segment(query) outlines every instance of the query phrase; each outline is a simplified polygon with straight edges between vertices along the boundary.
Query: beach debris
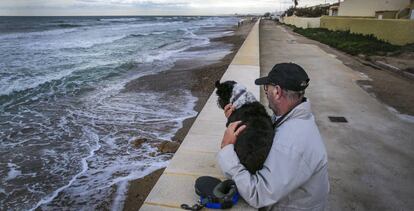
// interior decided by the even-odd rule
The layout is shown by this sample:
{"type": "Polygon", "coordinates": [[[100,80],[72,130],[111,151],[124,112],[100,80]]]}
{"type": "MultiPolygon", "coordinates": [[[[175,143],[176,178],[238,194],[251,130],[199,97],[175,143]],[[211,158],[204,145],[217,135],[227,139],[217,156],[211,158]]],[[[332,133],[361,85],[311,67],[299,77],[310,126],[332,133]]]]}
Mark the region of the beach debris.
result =
{"type": "Polygon", "coordinates": [[[160,151],[162,153],[175,153],[178,149],[180,145],[180,143],[172,141],[165,141],[161,142],[157,147],[159,152],[160,151]]]}
{"type": "Polygon", "coordinates": [[[150,152],[148,155],[151,157],[156,157],[157,156],[157,152],[150,152]]]}
{"type": "Polygon", "coordinates": [[[136,148],[141,148],[142,144],[148,141],[148,139],[146,138],[136,138],[138,139],[133,139],[135,140],[131,141],[131,145],[136,148]]]}

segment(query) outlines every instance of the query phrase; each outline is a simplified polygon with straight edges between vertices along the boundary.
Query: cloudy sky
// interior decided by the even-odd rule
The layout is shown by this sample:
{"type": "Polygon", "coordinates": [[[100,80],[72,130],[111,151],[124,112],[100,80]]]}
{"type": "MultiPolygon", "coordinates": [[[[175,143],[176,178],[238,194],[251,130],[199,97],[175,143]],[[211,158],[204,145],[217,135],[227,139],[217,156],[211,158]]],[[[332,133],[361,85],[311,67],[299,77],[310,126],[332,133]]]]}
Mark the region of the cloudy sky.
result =
{"type": "MultiPolygon", "coordinates": [[[[240,13],[258,13],[271,12],[279,10],[283,10],[293,5],[292,0],[0,0],[0,15],[29,15],[58,15],[62,16],[67,15],[216,15],[240,13]]],[[[328,3],[337,2],[337,0],[299,0],[299,6],[309,6],[327,2],[328,3]]]]}

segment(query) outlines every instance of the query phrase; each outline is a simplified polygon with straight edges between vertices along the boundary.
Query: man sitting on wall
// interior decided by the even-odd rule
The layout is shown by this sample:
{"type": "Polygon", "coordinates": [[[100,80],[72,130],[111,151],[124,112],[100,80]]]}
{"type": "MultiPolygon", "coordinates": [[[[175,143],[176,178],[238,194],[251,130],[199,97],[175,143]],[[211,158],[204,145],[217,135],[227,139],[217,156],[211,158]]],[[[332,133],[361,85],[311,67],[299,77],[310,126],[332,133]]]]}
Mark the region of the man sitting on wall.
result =
{"type": "MultiPolygon", "coordinates": [[[[255,81],[255,85],[263,85],[271,109],[274,113],[273,117],[275,130],[275,134],[272,147],[262,169],[252,174],[241,164],[234,150],[234,145],[238,136],[247,127],[243,126],[239,127],[242,123],[238,122],[231,123],[226,130],[222,142],[221,149],[218,155],[218,162],[224,174],[235,181],[240,195],[252,206],[256,208],[265,208],[265,210],[324,210],[329,190],[327,156],[326,150],[310,107],[310,103],[303,97],[309,81],[308,76],[301,66],[293,63],[281,63],[274,66],[267,77],[260,78],[255,81]]],[[[235,109],[230,103],[225,109],[225,114],[228,118],[235,109]]]]}

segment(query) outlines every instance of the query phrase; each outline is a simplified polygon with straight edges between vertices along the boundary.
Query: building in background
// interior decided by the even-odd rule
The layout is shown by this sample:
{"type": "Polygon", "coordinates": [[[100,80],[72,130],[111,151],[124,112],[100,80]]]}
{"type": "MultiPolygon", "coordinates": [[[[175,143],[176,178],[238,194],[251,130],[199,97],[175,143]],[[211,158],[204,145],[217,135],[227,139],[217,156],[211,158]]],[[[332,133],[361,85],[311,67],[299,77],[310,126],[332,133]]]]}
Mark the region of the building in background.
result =
{"type": "Polygon", "coordinates": [[[413,0],[352,0],[345,0],[340,3],[338,10],[338,16],[363,17],[375,17],[378,19],[408,19],[413,18],[413,0]]]}
{"type": "Polygon", "coordinates": [[[338,2],[339,3],[335,3],[329,6],[329,16],[338,16],[338,12],[340,3],[338,2]]]}
{"type": "Polygon", "coordinates": [[[334,31],[348,31],[355,34],[371,35],[380,40],[396,45],[404,45],[414,43],[414,0],[344,0],[330,5],[325,4],[302,8],[290,8],[286,10],[282,18],[280,18],[280,22],[302,28],[325,28],[334,31]]]}

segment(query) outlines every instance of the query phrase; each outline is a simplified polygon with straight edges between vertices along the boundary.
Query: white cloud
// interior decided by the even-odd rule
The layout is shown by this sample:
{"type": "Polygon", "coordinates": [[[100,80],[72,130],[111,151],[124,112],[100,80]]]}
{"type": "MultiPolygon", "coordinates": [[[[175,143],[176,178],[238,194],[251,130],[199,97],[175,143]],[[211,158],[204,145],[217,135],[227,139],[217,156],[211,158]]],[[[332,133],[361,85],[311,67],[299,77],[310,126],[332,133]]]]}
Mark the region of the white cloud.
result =
{"type": "MultiPolygon", "coordinates": [[[[222,14],[245,13],[263,13],[269,11],[284,10],[293,5],[293,1],[289,0],[197,0],[105,0],[13,0],[0,0],[0,15],[101,15],[169,15],[213,15],[222,14]]],[[[312,5],[324,3],[326,0],[299,0],[299,6],[312,5]]],[[[328,0],[325,2],[335,2],[338,0],[328,0]]]]}

